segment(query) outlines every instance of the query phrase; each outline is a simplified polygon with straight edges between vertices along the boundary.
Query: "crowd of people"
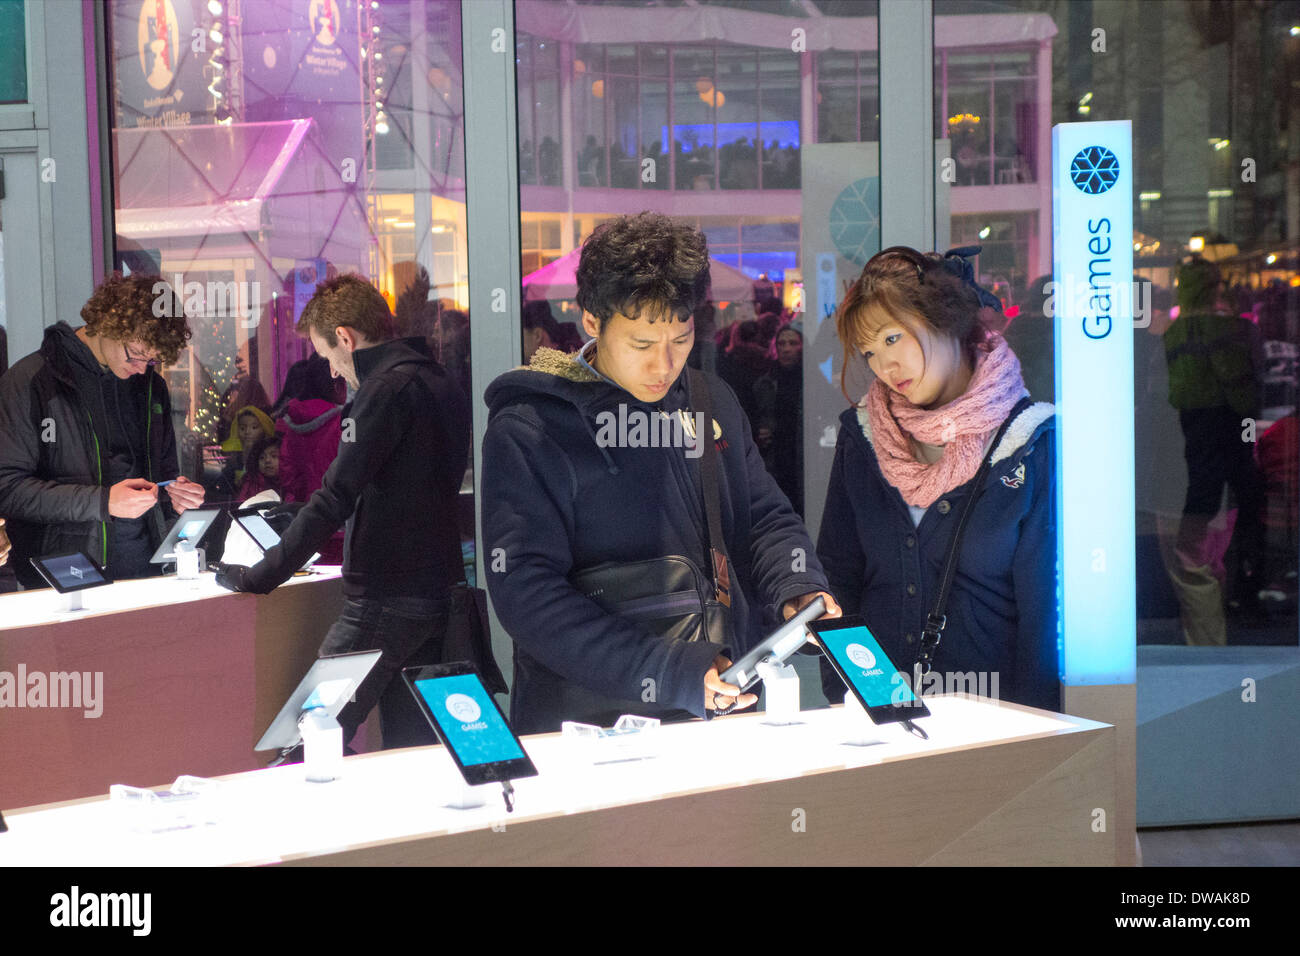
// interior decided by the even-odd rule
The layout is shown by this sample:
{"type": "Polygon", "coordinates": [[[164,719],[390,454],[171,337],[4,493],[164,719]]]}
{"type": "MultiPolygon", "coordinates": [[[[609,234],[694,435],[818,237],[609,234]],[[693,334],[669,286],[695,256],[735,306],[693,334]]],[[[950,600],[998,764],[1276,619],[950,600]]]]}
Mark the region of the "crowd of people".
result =
{"type": "MultiPolygon", "coordinates": [[[[799,189],[801,176],[799,147],[773,139],[765,144],[761,138],[741,136],[718,147],[675,139],[670,155],[658,140],[642,144],[639,153],[632,154],[620,143],[601,144],[595,135],[588,135],[575,155],[575,174],[579,188],[669,189],[670,182],[668,161],[671,157],[676,189],[714,189],[733,189],[799,189]]],[[[534,161],[532,142],[525,140],[520,147],[520,178],[526,184],[557,186],[562,184],[559,145],[548,135],[538,144],[534,161]]]]}

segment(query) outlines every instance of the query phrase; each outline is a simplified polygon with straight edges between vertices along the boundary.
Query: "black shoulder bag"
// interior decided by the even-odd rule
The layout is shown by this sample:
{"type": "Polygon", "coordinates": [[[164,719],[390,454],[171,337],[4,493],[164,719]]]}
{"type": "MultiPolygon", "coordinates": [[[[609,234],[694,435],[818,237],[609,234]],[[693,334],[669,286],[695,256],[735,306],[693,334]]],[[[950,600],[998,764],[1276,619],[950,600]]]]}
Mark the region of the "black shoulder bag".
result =
{"type": "Polygon", "coordinates": [[[922,633],[919,651],[913,670],[913,691],[919,695],[922,677],[930,672],[935,652],[941,640],[941,634],[946,625],[946,608],[966,527],[975,504],[982,493],[993,455],[999,446],[1007,429],[1024,408],[1033,403],[1027,395],[1019,400],[1000,427],[981,464],[953,535],[946,560],[934,609],[928,615],[922,633]]]}
{"type": "Polygon", "coordinates": [[[702,414],[705,434],[695,436],[703,444],[700,464],[712,576],[704,574],[690,557],[677,554],[629,562],[609,562],[571,574],[569,583],[612,615],[640,622],[667,639],[693,641],[707,640],[722,646],[731,646],[730,615],[730,575],[720,515],[719,478],[719,457],[713,441],[711,399],[705,377],[694,368],[685,369],[691,410],[702,414]]]}

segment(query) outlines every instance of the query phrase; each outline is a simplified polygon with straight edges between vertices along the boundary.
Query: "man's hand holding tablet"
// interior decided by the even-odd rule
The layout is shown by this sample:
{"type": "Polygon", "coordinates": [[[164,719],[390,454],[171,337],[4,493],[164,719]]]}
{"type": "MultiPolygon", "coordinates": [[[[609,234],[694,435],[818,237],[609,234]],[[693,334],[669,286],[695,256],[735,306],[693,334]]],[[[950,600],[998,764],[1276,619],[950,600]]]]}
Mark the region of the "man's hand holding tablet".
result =
{"type": "Polygon", "coordinates": [[[705,677],[705,709],[723,714],[751,706],[757,702],[758,696],[752,693],[741,693],[738,686],[723,681],[719,675],[733,663],[723,655],[718,655],[705,677]]]}
{"type": "Polygon", "coordinates": [[[785,602],[782,607],[783,619],[788,620],[819,596],[823,598],[825,602],[826,610],[818,620],[837,618],[842,617],[842,610],[831,594],[825,591],[818,591],[802,595],[785,602]]]}

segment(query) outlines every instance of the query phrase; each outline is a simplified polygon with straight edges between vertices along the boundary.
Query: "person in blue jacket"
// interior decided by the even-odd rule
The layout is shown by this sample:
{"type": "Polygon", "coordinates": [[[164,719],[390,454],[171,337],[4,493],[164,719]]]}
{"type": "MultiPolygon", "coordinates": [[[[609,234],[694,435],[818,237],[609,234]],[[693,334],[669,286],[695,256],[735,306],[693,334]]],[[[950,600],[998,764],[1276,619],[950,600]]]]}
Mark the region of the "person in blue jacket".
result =
{"type": "MultiPolygon", "coordinates": [[[[1060,710],[1058,633],[1054,407],[1029,401],[1016,357],[998,332],[1000,305],[973,281],[966,261],[895,246],[872,257],[846,296],[835,318],[847,365],[854,352],[866,360],[875,378],[861,402],[843,413],[817,550],[835,596],[847,614],[858,614],[911,684],[927,614],[933,610],[954,532],[980,466],[1003,422],[1012,419],[991,457],[991,466],[966,528],[946,610],[947,623],[921,691],[972,692],[1054,711],[1060,710]]],[[[832,701],[844,698],[843,681],[824,665],[823,686],[832,701]]]]}
{"type": "MultiPolygon", "coordinates": [[[[693,311],[706,295],[709,280],[707,243],[700,231],[645,212],[600,225],[584,243],[577,275],[577,297],[591,341],[575,356],[539,347],[528,367],[500,375],[485,391],[490,417],[483,444],[482,508],[488,585],[499,618],[516,645],[510,721],[520,734],[558,730],[565,719],[604,724],[625,712],[674,720],[753,704],[757,698],[717,676],[779,620],[826,591],[826,582],[807,531],[764,465],[736,396],[720,379],[706,374],[713,414],[711,438],[718,453],[721,524],[730,563],[731,647],[662,637],[642,624],[608,613],[569,582],[575,573],[603,564],[684,555],[709,569],[698,432],[709,440],[709,425],[691,411],[683,371],[694,341],[693,311]],[[646,424],[676,420],[681,443],[650,446],[646,424]]],[[[839,610],[826,593],[830,616],[839,610]]]]}

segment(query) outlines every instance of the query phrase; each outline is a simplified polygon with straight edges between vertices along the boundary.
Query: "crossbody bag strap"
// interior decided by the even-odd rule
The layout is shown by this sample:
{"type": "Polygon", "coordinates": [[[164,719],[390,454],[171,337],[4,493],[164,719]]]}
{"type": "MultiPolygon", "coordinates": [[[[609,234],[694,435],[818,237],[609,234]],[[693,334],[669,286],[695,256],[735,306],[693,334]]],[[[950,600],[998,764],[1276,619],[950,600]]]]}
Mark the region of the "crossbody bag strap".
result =
{"type": "Polygon", "coordinates": [[[713,418],[710,392],[704,375],[696,369],[687,367],[688,396],[692,411],[702,415],[701,434],[696,436],[697,442],[702,442],[701,475],[716,601],[727,607],[731,606],[729,565],[721,521],[719,483],[719,458],[712,435],[713,418]]]}
{"type": "Polygon", "coordinates": [[[966,527],[976,502],[982,493],[993,455],[999,446],[1007,429],[1019,414],[1033,402],[1025,395],[1014,407],[999,429],[977,472],[972,489],[962,510],[947,555],[936,601],[933,610],[928,614],[922,634],[918,655],[913,669],[914,691],[918,693],[922,676],[930,672],[934,654],[941,640],[941,634],[946,624],[946,608],[966,527]]]}

